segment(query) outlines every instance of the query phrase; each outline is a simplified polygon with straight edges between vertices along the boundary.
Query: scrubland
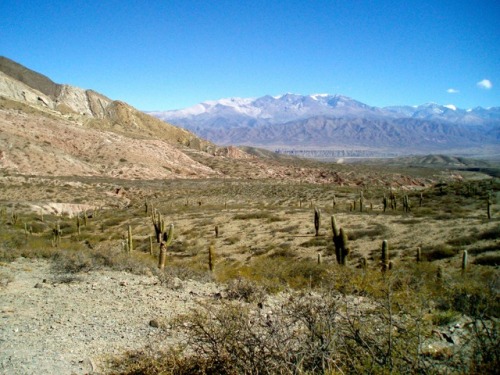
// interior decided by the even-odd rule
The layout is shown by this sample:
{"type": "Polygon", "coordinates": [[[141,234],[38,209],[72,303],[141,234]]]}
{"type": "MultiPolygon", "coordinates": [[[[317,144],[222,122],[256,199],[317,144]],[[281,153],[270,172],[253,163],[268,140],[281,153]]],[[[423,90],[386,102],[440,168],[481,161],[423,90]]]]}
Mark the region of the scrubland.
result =
{"type": "Polygon", "coordinates": [[[50,259],[54,271],[78,282],[77,275],[103,269],[155,276],[166,289],[186,280],[217,283],[223,292],[166,322],[181,338],[174,344],[154,346],[106,358],[106,372],[124,374],[199,374],[281,373],[285,374],[388,373],[496,373],[499,363],[499,311],[500,217],[496,198],[500,187],[499,179],[471,174],[437,179],[424,169],[415,172],[425,184],[395,187],[374,181],[357,185],[322,184],[298,180],[254,179],[126,180],[83,177],[48,178],[4,175],[0,196],[0,284],[7,289],[15,276],[8,273],[7,264],[20,257],[50,259]],[[167,248],[166,268],[158,269],[159,247],[153,227],[160,213],[166,227],[173,223],[173,239],[167,248]],[[332,215],[349,239],[346,265],[338,264],[331,226],[332,215]],[[388,258],[382,259],[382,241],[388,241],[388,258]],[[317,236],[314,221],[315,208],[320,212],[317,236]],[[410,208],[402,207],[405,195],[410,208]],[[382,198],[388,198],[386,210],[382,198]]]}

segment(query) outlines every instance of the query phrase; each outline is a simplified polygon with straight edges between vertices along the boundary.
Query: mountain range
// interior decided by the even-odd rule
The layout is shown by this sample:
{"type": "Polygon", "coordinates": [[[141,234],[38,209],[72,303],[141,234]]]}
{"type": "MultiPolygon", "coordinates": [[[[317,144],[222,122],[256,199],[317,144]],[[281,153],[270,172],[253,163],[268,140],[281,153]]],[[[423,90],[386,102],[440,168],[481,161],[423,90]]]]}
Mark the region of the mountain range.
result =
{"type": "Polygon", "coordinates": [[[156,117],[187,129],[217,144],[234,144],[261,147],[297,154],[308,153],[312,156],[316,153],[333,156],[389,156],[411,154],[443,153],[465,155],[500,155],[500,107],[460,109],[452,105],[442,105],[431,103],[415,106],[374,107],[345,96],[324,94],[308,95],[286,94],[279,96],[266,96],[258,98],[232,98],[206,102],[181,110],[147,112],[156,117]]]}
{"type": "MultiPolygon", "coordinates": [[[[60,84],[5,57],[0,57],[0,173],[2,183],[9,181],[15,184],[38,183],[43,192],[46,184],[67,185],[71,179],[79,186],[95,178],[107,186],[116,184],[118,180],[158,180],[188,178],[273,179],[283,181],[289,180],[357,186],[361,184],[381,184],[391,186],[426,185],[429,181],[410,179],[398,173],[382,175],[377,171],[366,170],[362,173],[354,173],[348,169],[291,157],[267,150],[250,147],[219,146],[183,129],[144,113],[121,101],[113,100],[100,93],[66,84],[60,84]]],[[[463,159],[438,157],[430,161],[413,158],[406,163],[417,166],[421,163],[445,165],[454,168],[483,167],[475,161],[471,164],[463,159]]],[[[350,104],[367,113],[380,111],[341,97],[336,97],[337,103],[344,102],[344,110],[348,113],[350,104]]],[[[286,98],[265,97],[262,101],[267,101],[279,108],[280,100],[290,100],[289,112],[298,98],[293,96],[286,98]]],[[[297,110],[305,114],[304,121],[319,121],[319,117],[307,117],[308,106],[297,106],[297,110]]],[[[242,108],[241,102],[252,103],[252,100],[229,100],[235,108],[242,108]]],[[[278,118],[272,117],[269,111],[266,115],[269,127],[277,126],[270,123],[278,118]]],[[[228,105],[217,103],[212,106],[228,110],[228,105]]],[[[310,136],[321,135],[321,127],[310,136]]],[[[247,114],[253,110],[251,105],[247,104],[247,114]]],[[[107,197],[108,190],[103,184],[103,192],[107,197]]],[[[287,119],[292,115],[283,114],[283,118],[287,119]]],[[[323,101],[327,96],[316,96],[323,101]]],[[[240,130],[238,122],[233,129],[240,130]]],[[[306,102],[316,99],[311,96],[306,102]]],[[[258,129],[260,125],[255,124],[254,129],[258,129]]],[[[332,148],[325,148],[324,153],[332,148]]]]}

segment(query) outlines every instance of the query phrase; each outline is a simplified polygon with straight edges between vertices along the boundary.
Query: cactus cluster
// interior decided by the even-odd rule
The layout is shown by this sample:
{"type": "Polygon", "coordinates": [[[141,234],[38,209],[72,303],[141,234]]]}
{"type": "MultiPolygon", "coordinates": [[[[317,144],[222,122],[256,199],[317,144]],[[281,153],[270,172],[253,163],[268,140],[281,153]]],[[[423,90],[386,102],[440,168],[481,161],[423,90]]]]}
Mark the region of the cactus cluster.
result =
{"type": "Polygon", "coordinates": [[[408,195],[405,194],[403,198],[403,208],[404,212],[410,212],[411,210],[411,206],[410,201],[408,195]]]}
{"type": "Polygon", "coordinates": [[[156,210],[154,210],[154,211],[151,216],[151,217],[155,232],[155,236],[158,244],[159,243],[160,243],[167,240],[169,233],[168,233],[166,228],[165,221],[160,213],[156,210]]]}
{"type": "Polygon", "coordinates": [[[391,189],[389,197],[391,206],[392,211],[397,209],[397,200],[396,195],[391,189]]]}
{"type": "MultiPolygon", "coordinates": [[[[158,266],[161,270],[165,268],[166,262],[167,248],[171,243],[173,239],[174,231],[174,223],[170,224],[168,230],[167,230],[164,219],[161,214],[157,210],[153,210],[151,206],[150,208],[152,212],[151,218],[154,228],[156,241],[160,244],[159,261],[158,266]]],[[[150,253],[153,254],[152,245],[152,239],[150,239],[150,253]]]]}
{"type": "Polygon", "coordinates": [[[348,241],[348,237],[343,228],[338,228],[334,214],[331,217],[331,223],[333,235],[333,241],[335,248],[335,253],[337,262],[342,265],[346,265],[348,256],[350,252],[348,241]]]}
{"type": "Polygon", "coordinates": [[[13,210],[11,214],[11,221],[12,225],[16,225],[17,222],[19,218],[19,216],[17,212],[13,210]]]}
{"type": "Polygon", "coordinates": [[[60,243],[62,235],[62,230],[61,230],[59,222],[57,222],[52,231],[53,236],[52,239],[52,245],[53,247],[57,247],[60,243]]]}

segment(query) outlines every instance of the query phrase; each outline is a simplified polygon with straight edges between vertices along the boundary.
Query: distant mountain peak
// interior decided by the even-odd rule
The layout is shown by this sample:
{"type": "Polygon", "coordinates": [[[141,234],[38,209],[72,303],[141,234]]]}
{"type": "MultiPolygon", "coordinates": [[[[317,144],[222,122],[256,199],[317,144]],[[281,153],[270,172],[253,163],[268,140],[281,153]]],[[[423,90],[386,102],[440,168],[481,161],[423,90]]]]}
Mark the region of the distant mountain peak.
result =
{"type": "Polygon", "coordinates": [[[416,106],[393,106],[380,108],[369,105],[340,94],[315,94],[303,95],[291,93],[286,93],[281,95],[273,96],[268,95],[257,98],[229,98],[207,102],[179,111],[152,112],[150,114],[193,131],[203,137],[220,144],[240,144],[262,147],[297,147],[310,148],[340,147],[368,149],[378,148],[394,150],[399,149],[401,153],[412,152],[432,152],[446,147],[450,149],[472,148],[477,149],[486,144],[499,144],[500,109],[475,108],[468,112],[450,104],[427,103],[416,106]]]}

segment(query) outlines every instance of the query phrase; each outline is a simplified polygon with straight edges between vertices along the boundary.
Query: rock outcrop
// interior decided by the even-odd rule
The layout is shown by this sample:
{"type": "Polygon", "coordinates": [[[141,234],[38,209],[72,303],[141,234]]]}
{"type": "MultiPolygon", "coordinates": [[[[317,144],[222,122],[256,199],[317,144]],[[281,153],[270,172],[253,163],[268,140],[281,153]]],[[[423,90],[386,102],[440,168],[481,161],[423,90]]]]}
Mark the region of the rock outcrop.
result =
{"type": "Polygon", "coordinates": [[[16,100],[26,102],[35,105],[41,105],[51,109],[59,111],[63,113],[73,113],[87,116],[95,118],[104,118],[106,107],[113,101],[103,95],[91,90],[86,90],[76,87],[64,84],[59,84],[55,83],[47,77],[24,67],[17,63],[4,57],[0,57],[0,95],[16,100]]]}

